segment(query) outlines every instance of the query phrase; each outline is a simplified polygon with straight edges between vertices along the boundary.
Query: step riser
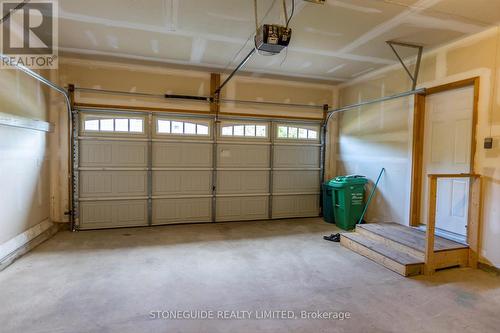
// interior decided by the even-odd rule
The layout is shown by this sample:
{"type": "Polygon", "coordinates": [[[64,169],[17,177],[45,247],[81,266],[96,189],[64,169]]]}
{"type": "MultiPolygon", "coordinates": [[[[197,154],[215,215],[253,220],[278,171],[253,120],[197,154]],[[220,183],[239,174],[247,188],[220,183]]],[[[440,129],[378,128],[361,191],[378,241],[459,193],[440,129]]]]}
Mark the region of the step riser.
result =
{"type": "Polygon", "coordinates": [[[400,251],[405,252],[414,256],[424,261],[425,253],[419,251],[407,246],[386,238],[370,231],[362,228],[357,227],[356,232],[360,234],[369,238],[382,242],[386,245],[400,251]]]}
{"type": "Polygon", "coordinates": [[[415,265],[405,265],[401,264],[370,249],[363,245],[349,239],[345,237],[341,236],[341,245],[379,264],[403,276],[410,276],[422,274],[423,270],[423,264],[415,265]]]}

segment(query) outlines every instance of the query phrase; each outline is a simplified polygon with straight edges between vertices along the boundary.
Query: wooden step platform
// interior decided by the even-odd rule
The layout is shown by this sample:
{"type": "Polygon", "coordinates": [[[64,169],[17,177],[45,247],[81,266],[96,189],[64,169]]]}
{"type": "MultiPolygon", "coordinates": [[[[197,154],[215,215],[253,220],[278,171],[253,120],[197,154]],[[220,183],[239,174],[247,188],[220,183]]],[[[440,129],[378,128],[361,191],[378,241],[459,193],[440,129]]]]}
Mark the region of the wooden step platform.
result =
{"type": "MultiPolygon", "coordinates": [[[[368,224],[357,225],[356,231],[370,236],[378,236],[401,244],[421,252],[425,252],[425,244],[426,240],[425,236],[425,232],[419,229],[407,227],[396,223],[372,223],[368,224]]],[[[467,245],[437,236],[436,235],[434,248],[435,252],[458,249],[465,249],[469,247],[467,245]]]]}
{"type": "MultiPolygon", "coordinates": [[[[357,225],[355,233],[345,233],[341,234],[341,244],[346,247],[404,276],[409,276],[423,274],[424,270],[425,244],[425,232],[414,228],[407,227],[393,223],[378,223],[372,224],[357,225]]],[[[469,249],[467,245],[436,236],[434,249],[435,253],[435,260],[434,264],[437,269],[458,266],[466,266],[468,263],[468,254],[469,249]]]]}
{"type": "Polygon", "coordinates": [[[341,235],[341,245],[342,245],[388,268],[404,276],[418,275],[423,273],[424,264],[423,260],[412,255],[393,248],[381,242],[356,233],[346,233],[341,235]]]}

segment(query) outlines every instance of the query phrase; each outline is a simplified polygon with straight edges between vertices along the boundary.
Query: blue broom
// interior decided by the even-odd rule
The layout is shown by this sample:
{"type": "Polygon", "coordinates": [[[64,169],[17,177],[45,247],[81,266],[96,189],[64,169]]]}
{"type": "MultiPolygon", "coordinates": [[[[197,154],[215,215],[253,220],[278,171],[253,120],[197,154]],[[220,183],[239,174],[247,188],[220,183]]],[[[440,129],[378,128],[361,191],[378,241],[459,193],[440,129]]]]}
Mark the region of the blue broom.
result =
{"type": "Polygon", "coordinates": [[[366,204],[364,208],[363,212],[357,224],[362,224],[363,222],[364,217],[366,213],[370,203],[374,195],[381,177],[385,171],[385,168],[382,168],[375,184],[370,194],[366,204]]]}

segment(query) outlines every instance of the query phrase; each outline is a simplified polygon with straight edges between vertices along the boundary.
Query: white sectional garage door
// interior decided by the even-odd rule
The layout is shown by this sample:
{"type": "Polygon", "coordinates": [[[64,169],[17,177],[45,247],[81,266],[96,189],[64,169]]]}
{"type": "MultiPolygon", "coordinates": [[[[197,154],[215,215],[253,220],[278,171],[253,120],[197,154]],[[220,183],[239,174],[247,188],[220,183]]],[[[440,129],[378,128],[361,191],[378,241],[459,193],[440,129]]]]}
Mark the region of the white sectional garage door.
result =
{"type": "Polygon", "coordinates": [[[181,116],[147,113],[101,112],[87,110],[79,112],[80,123],[76,158],[78,184],[74,194],[78,200],[78,212],[77,227],[82,230],[91,229],[172,224],[253,220],[315,216],[319,216],[320,154],[319,125],[251,120],[221,120],[215,126],[212,119],[207,117],[181,116]]]}

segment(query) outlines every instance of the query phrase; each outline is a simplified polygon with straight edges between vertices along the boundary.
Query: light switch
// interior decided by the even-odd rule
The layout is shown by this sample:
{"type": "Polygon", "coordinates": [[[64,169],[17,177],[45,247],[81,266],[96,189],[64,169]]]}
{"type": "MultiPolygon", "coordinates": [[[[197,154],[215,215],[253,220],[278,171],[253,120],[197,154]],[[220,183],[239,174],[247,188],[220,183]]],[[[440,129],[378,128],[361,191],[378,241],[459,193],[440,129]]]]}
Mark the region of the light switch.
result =
{"type": "Polygon", "coordinates": [[[485,138],[484,143],[484,148],[487,149],[492,149],[493,147],[493,138],[489,137],[490,138],[485,138]]]}

